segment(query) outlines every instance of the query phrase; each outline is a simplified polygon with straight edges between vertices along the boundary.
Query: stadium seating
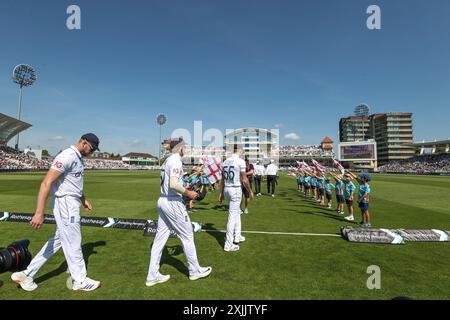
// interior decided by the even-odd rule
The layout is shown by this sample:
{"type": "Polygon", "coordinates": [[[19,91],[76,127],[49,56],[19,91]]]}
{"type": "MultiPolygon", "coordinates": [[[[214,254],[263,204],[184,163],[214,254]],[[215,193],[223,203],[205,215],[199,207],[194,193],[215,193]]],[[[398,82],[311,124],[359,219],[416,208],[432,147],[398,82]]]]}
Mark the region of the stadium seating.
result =
{"type": "Polygon", "coordinates": [[[440,154],[434,154],[422,155],[418,156],[408,159],[396,162],[392,162],[379,167],[377,172],[388,173],[401,173],[424,174],[446,174],[450,173],[450,154],[446,153],[440,154]]]}
{"type": "Polygon", "coordinates": [[[327,151],[323,150],[320,146],[312,145],[288,145],[286,146],[280,146],[278,150],[280,158],[281,157],[334,157],[334,151],[327,151]]]}
{"type": "MultiPolygon", "coordinates": [[[[16,150],[6,146],[0,146],[0,170],[48,170],[53,159],[51,158],[40,160],[16,150]]],[[[90,170],[94,169],[107,170],[155,170],[160,168],[157,166],[135,165],[126,164],[119,160],[91,159],[84,159],[85,169],[90,170]]]]}
{"type": "Polygon", "coordinates": [[[39,170],[46,169],[50,166],[51,162],[47,160],[39,160],[33,157],[20,152],[6,146],[0,146],[0,169],[5,170],[39,170]]]}

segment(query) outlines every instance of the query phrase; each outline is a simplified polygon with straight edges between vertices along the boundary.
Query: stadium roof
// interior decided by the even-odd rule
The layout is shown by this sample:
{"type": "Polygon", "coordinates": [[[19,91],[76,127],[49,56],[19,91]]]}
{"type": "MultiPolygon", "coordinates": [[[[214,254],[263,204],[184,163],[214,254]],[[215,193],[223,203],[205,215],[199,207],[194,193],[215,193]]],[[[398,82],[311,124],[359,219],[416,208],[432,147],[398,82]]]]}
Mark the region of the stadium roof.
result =
{"type": "Polygon", "coordinates": [[[0,144],[6,144],[8,141],[19,133],[27,129],[32,126],[32,125],[12,117],[8,116],[4,114],[0,113],[0,144]]]}
{"type": "Polygon", "coordinates": [[[130,152],[123,156],[123,157],[134,158],[143,158],[152,159],[156,159],[158,158],[150,154],[146,153],[142,153],[130,152]]]}
{"type": "Polygon", "coordinates": [[[277,134],[269,130],[262,128],[248,127],[250,128],[240,128],[233,130],[228,131],[225,135],[225,136],[229,136],[236,135],[240,133],[249,132],[254,132],[265,133],[268,135],[272,135],[276,138],[277,134]]]}
{"type": "Polygon", "coordinates": [[[432,141],[413,142],[411,145],[415,147],[432,147],[430,148],[437,146],[445,146],[450,145],[450,138],[446,140],[432,141]]]}

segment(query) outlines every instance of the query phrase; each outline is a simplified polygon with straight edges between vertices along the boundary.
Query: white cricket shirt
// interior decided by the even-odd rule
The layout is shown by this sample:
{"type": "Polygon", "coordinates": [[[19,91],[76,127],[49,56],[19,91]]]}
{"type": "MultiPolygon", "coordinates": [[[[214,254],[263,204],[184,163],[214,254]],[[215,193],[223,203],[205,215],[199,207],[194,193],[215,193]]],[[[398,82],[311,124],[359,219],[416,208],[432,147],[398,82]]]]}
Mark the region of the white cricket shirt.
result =
{"type": "Polygon", "coordinates": [[[278,170],[278,167],[274,164],[270,164],[267,166],[266,173],[268,175],[276,175],[278,170]]]}
{"type": "Polygon", "coordinates": [[[80,198],[83,194],[84,168],[82,156],[75,146],[71,146],[70,148],[66,149],[56,156],[50,168],[62,173],[59,179],[54,182],[52,186],[51,193],[54,197],[72,196],[80,198]]]}
{"type": "Polygon", "coordinates": [[[170,177],[174,176],[177,177],[180,185],[183,185],[183,180],[182,182],[183,174],[182,163],[180,154],[176,153],[172,153],[166,160],[163,165],[161,172],[161,196],[163,197],[180,198],[181,200],[182,196],[181,193],[174,191],[169,188],[170,177]]]}
{"type": "Polygon", "coordinates": [[[225,160],[222,166],[222,179],[224,179],[224,187],[241,187],[240,173],[246,173],[246,164],[244,160],[239,158],[235,153],[231,157],[225,160]]]}
{"type": "Polygon", "coordinates": [[[254,167],[254,171],[255,175],[260,176],[260,175],[264,175],[264,167],[262,165],[258,164],[257,163],[254,167]]]}

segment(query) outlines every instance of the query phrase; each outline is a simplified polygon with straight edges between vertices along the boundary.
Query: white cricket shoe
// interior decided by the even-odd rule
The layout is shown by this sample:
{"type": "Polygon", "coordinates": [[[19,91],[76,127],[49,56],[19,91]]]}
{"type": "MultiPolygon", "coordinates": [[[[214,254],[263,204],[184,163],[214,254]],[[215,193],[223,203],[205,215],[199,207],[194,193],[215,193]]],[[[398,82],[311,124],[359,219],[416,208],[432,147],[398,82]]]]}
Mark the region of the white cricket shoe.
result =
{"type": "Polygon", "coordinates": [[[352,215],[350,216],[344,217],[345,220],[350,221],[354,221],[354,216],[352,215]]]}
{"type": "Polygon", "coordinates": [[[212,271],[212,267],[208,266],[210,267],[201,267],[199,273],[194,275],[190,275],[189,278],[191,280],[197,280],[208,276],[212,271]]]}
{"type": "Polygon", "coordinates": [[[247,239],[243,236],[241,236],[237,238],[234,240],[234,243],[238,243],[243,242],[247,239]]]}
{"type": "Polygon", "coordinates": [[[239,246],[240,245],[234,245],[234,244],[231,246],[226,246],[224,247],[224,251],[228,252],[237,251],[240,249],[239,246]]]}
{"type": "Polygon", "coordinates": [[[77,291],[92,291],[100,287],[102,282],[94,280],[87,277],[86,277],[84,281],[80,283],[74,281],[73,284],[72,290],[77,291]]]}
{"type": "Polygon", "coordinates": [[[244,214],[248,214],[249,213],[248,208],[245,208],[244,210],[244,214]]]}
{"type": "Polygon", "coordinates": [[[34,281],[32,277],[28,276],[23,272],[16,272],[11,274],[11,279],[16,283],[20,285],[23,290],[27,291],[31,291],[35,290],[38,286],[34,281]]]}
{"type": "Polygon", "coordinates": [[[149,287],[153,286],[157,284],[166,282],[170,279],[170,275],[165,275],[159,274],[155,280],[147,281],[146,282],[146,286],[149,287]]]}

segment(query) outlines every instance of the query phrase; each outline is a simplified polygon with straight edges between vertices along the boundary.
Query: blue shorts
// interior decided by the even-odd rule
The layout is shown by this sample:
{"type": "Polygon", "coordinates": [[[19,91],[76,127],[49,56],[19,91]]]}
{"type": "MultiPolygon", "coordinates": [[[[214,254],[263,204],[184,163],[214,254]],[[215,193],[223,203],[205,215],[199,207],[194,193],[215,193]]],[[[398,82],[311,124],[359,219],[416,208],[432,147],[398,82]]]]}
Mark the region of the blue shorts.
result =
{"type": "Polygon", "coordinates": [[[341,195],[336,195],[337,202],[341,204],[343,204],[345,201],[343,196],[341,195]]]}
{"type": "Polygon", "coordinates": [[[324,189],[319,189],[319,193],[320,195],[324,195],[324,189]]]}
{"type": "Polygon", "coordinates": [[[353,200],[347,199],[345,199],[346,204],[350,206],[354,205],[353,204],[353,200]]]}
{"type": "Polygon", "coordinates": [[[367,211],[369,208],[369,203],[365,203],[361,202],[359,204],[359,208],[363,211],[367,211]]]}
{"type": "Polygon", "coordinates": [[[329,201],[332,200],[332,193],[326,193],[326,197],[328,201],[329,199],[329,201]]]}

